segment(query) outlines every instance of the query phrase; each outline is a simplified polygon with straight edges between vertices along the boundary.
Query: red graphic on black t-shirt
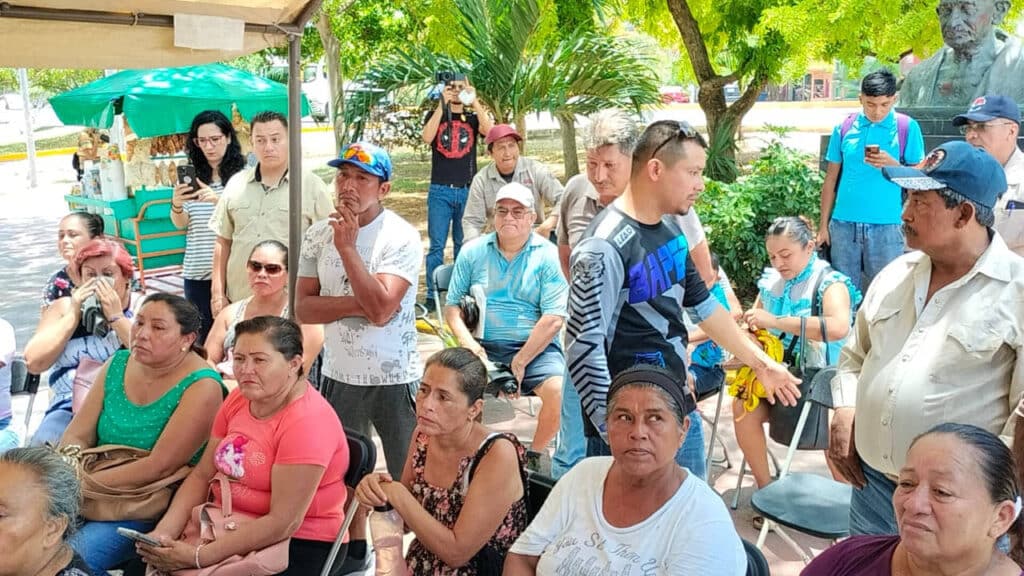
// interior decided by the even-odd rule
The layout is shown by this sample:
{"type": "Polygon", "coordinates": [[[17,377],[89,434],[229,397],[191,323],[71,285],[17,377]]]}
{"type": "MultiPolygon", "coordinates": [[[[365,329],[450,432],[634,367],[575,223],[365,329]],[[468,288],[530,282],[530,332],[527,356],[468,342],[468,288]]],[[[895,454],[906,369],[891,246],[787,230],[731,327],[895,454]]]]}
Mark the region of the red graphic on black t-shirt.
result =
{"type": "Polygon", "coordinates": [[[445,157],[451,159],[461,159],[474,150],[475,136],[472,125],[459,119],[453,119],[449,122],[442,122],[438,129],[438,136],[435,141],[437,151],[445,157]]]}

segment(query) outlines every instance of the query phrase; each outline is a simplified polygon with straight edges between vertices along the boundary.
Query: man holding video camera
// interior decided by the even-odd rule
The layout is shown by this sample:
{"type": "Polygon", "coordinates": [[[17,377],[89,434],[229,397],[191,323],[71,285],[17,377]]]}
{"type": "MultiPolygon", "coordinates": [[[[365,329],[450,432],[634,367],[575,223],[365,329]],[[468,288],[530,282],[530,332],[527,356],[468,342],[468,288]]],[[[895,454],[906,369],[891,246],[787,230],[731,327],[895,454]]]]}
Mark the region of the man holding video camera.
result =
{"type": "Polygon", "coordinates": [[[438,84],[442,86],[437,107],[427,115],[422,134],[423,141],[431,145],[432,155],[431,178],[427,201],[429,247],[426,258],[427,302],[428,309],[434,309],[435,290],[432,277],[434,270],[443,263],[445,246],[450,228],[456,258],[461,248],[463,239],[462,221],[470,184],[476,172],[476,147],[477,135],[487,135],[493,124],[465,74],[449,71],[439,71],[435,77],[438,84]]]}

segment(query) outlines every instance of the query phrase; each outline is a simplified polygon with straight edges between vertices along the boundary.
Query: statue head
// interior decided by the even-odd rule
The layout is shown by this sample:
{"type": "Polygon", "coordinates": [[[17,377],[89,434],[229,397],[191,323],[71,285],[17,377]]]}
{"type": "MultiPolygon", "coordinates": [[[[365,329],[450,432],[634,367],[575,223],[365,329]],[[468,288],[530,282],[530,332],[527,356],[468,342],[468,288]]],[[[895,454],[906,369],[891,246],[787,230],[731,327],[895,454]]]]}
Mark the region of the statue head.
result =
{"type": "Polygon", "coordinates": [[[959,53],[973,53],[989,38],[994,36],[995,27],[1001,24],[1010,7],[1010,0],[940,0],[936,10],[939,20],[944,43],[959,53]]]}

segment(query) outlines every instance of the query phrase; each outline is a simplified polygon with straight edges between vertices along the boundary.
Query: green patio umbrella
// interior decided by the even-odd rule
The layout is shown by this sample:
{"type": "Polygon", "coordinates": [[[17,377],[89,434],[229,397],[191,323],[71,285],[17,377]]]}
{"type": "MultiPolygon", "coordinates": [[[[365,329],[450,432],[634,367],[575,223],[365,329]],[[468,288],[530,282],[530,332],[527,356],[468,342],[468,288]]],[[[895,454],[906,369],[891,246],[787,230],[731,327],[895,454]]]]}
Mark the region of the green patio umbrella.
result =
{"type": "MultiPolygon", "coordinates": [[[[259,112],[270,110],[287,115],[288,103],[287,86],[222,64],[185,67],[125,70],[53,97],[49,100],[55,113],[64,124],[103,128],[111,128],[115,114],[122,113],[131,128],[140,138],[187,132],[195,115],[204,110],[219,110],[231,119],[233,104],[246,121],[259,112]]],[[[302,115],[310,114],[308,100],[302,95],[302,115]]]]}

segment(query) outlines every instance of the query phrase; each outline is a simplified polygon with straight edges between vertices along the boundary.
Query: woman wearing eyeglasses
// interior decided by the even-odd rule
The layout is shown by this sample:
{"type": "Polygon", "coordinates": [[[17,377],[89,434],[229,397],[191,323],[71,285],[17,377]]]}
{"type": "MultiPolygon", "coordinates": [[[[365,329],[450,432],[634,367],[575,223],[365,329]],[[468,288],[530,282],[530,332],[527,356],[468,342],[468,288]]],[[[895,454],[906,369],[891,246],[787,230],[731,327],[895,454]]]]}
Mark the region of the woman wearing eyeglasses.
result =
{"type": "MultiPolygon", "coordinates": [[[[214,321],[207,340],[208,361],[230,380],[233,376],[231,351],[235,343],[235,326],[242,321],[261,316],[271,316],[288,317],[287,269],[288,251],[285,245],[275,240],[266,240],[256,245],[247,262],[248,283],[253,295],[230,305],[222,310],[214,321]]],[[[304,352],[303,357],[305,373],[309,373],[310,367],[322,348],[324,335],[322,325],[306,324],[301,326],[304,352]]],[[[225,383],[232,388],[235,382],[229,380],[225,383]]]]}
{"type": "Polygon", "coordinates": [[[244,168],[246,164],[236,133],[229,119],[220,111],[210,110],[199,113],[193,120],[186,145],[186,151],[191,165],[195,167],[198,182],[196,186],[177,184],[172,199],[171,220],[178,229],[187,229],[183,272],[185,297],[199,308],[204,323],[200,332],[200,343],[204,343],[213,321],[210,307],[213,258],[216,236],[208,225],[225,184],[233,176],[244,168]]]}

